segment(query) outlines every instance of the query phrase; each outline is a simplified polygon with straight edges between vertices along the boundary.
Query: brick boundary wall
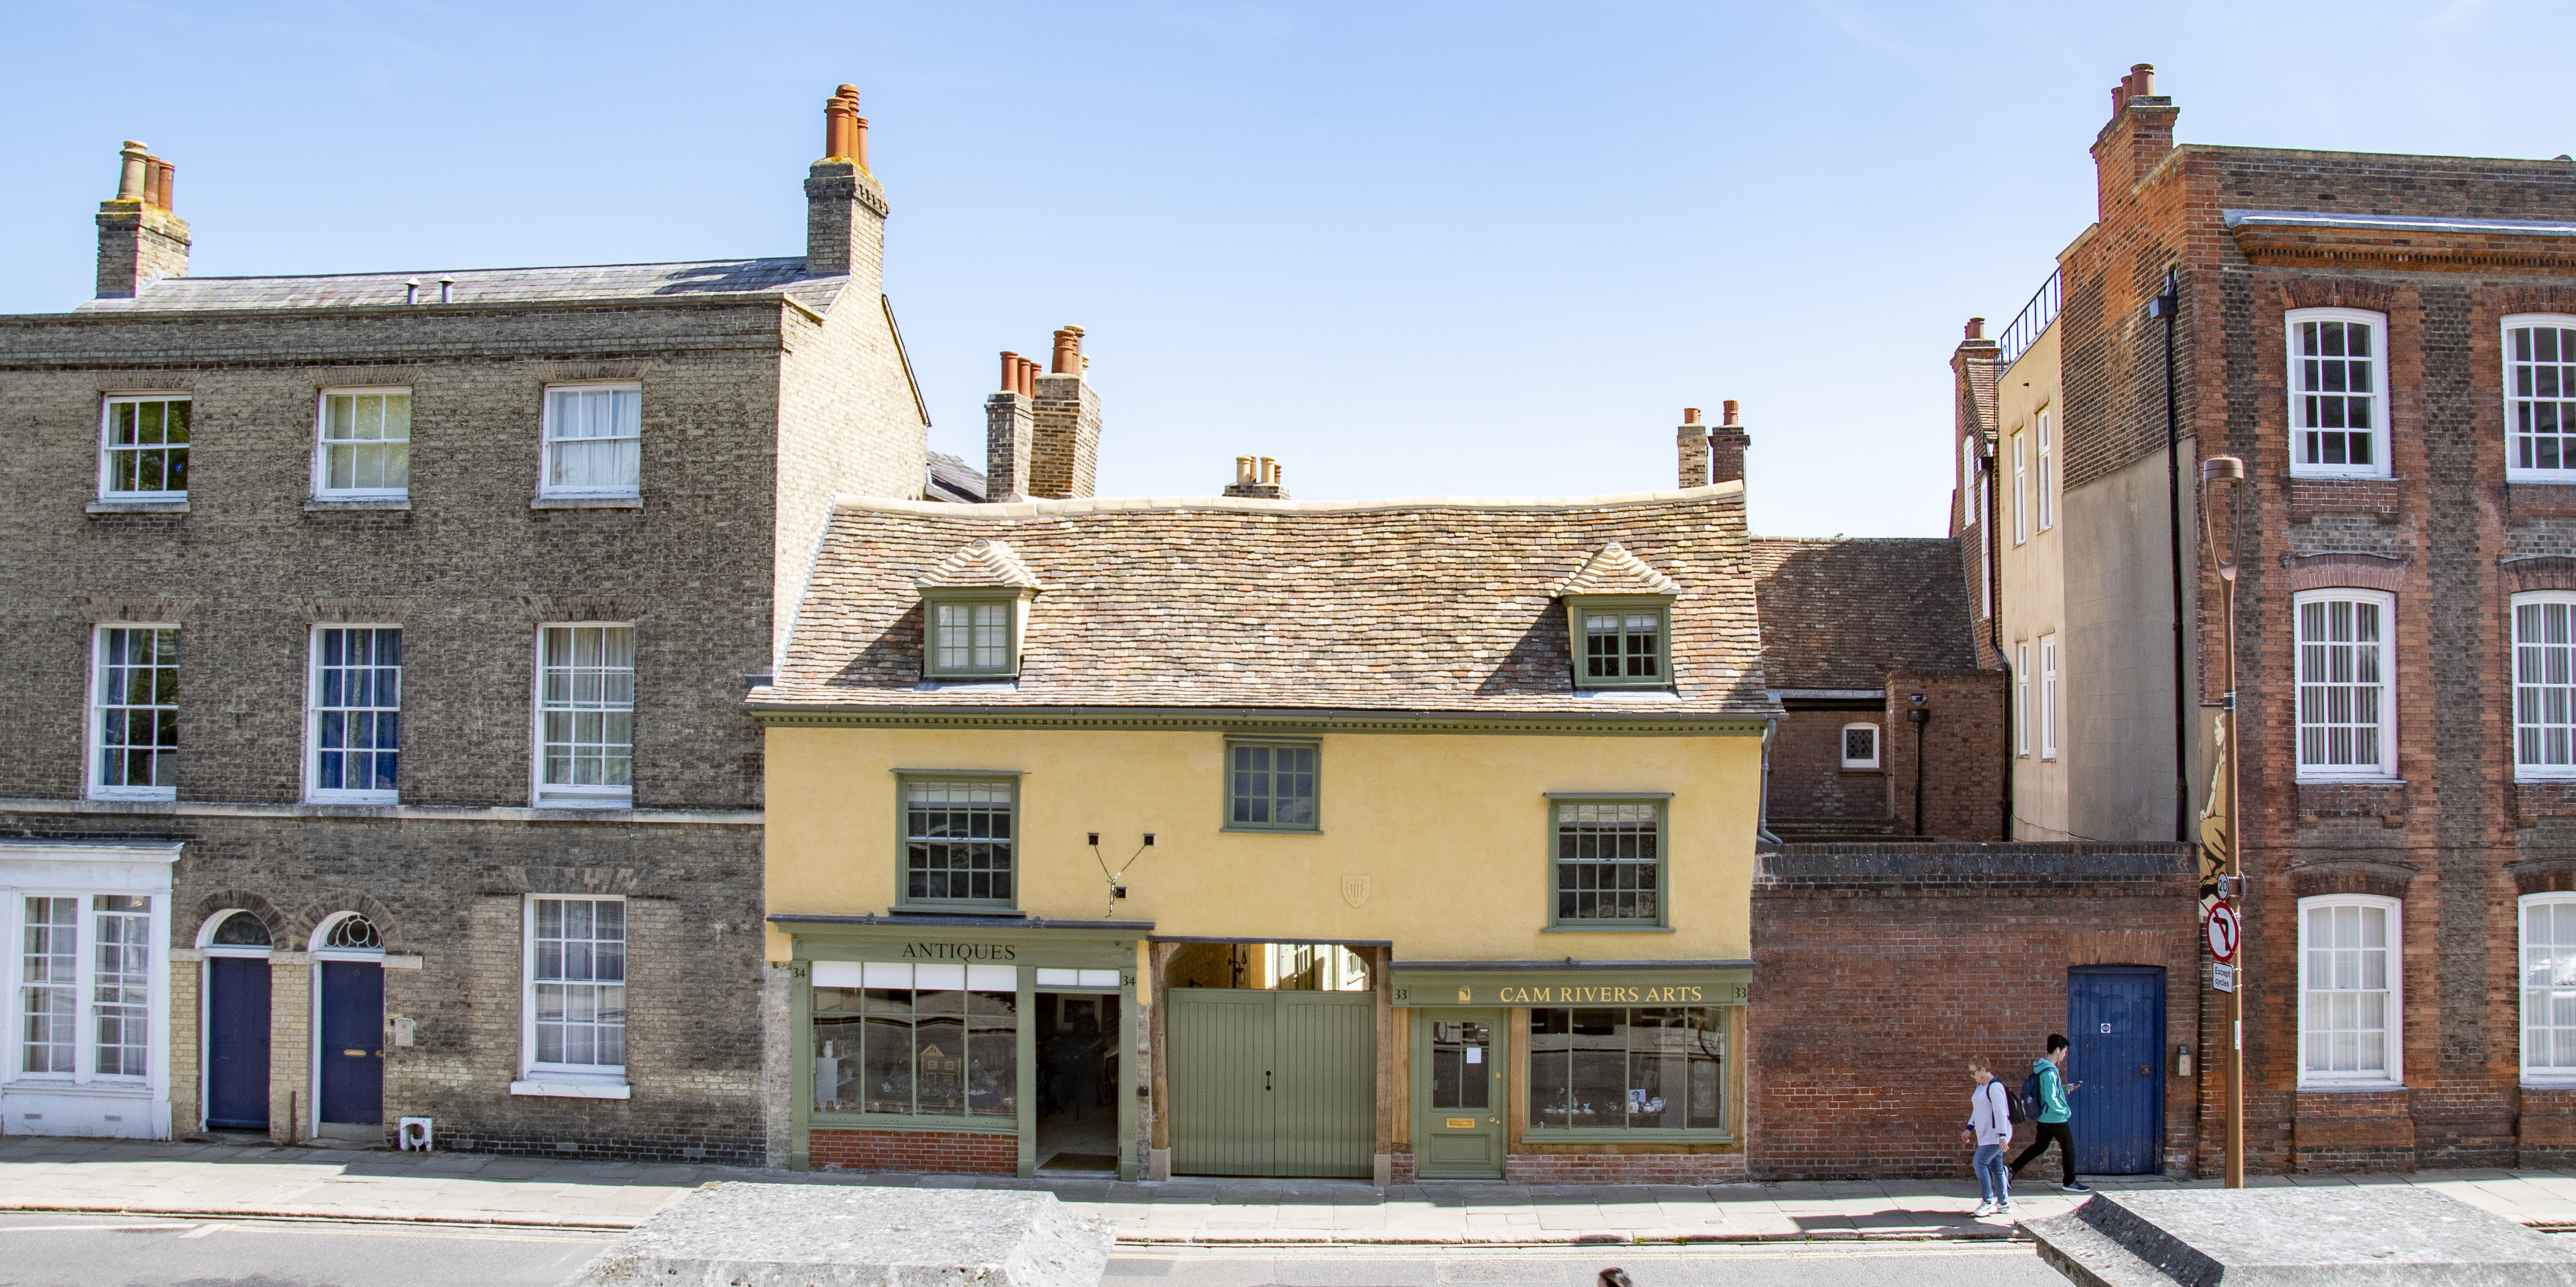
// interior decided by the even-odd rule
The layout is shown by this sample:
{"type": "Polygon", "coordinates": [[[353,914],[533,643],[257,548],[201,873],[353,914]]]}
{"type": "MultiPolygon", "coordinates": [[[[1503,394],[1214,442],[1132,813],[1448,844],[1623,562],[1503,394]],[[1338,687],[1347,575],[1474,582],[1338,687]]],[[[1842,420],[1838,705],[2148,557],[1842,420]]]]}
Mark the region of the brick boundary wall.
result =
{"type": "MultiPolygon", "coordinates": [[[[1905,1177],[1968,1178],[1969,1150],[1957,1137],[1968,1108],[1967,1056],[1983,1055],[2016,1087],[2049,1033],[2066,1030],[2068,968],[2096,964],[2156,965],[2166,969],[2166,1048],[2199,1041],[2200,957],[2193,850],[2174,844],[1925,843],[1789,845],[1761,854],[1751,901],[1756,968],[1750,1001],[1748,1174],[1756,1180],[1905,1177]]],[[[2168,1060],[2162,1157],[2167,1174],[2188,1173],[2196,1139],[2197,1078],[2174,1077],[2168,1060]]]]}
{"type": "Polygon", "coordinates": [[[923,1132],[814,1129],[810,1134],[809,1160],[816,1171],[881,1171],[1017,1175],[1018,1143],[1016,1135],[955,1132],[923,1132]]]}

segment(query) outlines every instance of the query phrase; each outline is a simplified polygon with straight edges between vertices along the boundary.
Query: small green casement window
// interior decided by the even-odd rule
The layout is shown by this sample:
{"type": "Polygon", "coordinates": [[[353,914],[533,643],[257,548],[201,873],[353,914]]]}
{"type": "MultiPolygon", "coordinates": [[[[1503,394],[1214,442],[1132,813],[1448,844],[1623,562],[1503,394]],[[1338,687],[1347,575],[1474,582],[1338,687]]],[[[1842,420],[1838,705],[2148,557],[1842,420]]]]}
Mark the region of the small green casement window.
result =
{"type": "Polygon", "coordinates": [[[1670,599],[1631,598],[1627,599],[1569,599],[1575,682],[1578,688],[1672,687],[1669,641],[1670,599]]]}
{"type": "Polygon", "coordinates": [[[1556,925],[1661,925],[1664,913],[1665,800],[1659,799],[1558,799],[1553,799],[1553,920],[1556,925]]]}
{"type": "Polygon", "coordinates": [[[1023,596],[1007,591],[997,593],[925,595],[925,674],[934,677],[1008,677],[1018,674],[1018,652],[1023,596]]]}
{"type": "Polygon", "coordinates": [[[1310,742],[1227,742],[1227,808],[1225,830],[1319,831],[1318,794],[1319,746],[1310,742]]]}
{"type": "Polygon", "coordinates": [[[908,904],[965,904],[1006,907],[1014,905],[1016,886],[1016,777],[906,777],[901,779],[904,862],[902,901],[908,904]]]}

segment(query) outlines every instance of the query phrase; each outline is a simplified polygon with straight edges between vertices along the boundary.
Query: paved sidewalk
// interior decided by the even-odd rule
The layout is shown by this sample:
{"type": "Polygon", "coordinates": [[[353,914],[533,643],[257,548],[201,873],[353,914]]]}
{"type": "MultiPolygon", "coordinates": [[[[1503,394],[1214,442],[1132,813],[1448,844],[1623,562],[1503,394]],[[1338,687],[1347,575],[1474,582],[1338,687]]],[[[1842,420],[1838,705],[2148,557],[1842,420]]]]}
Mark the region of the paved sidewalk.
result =
{"type": "MultiPolygon", "coordinates": [[[[1837,1181],[1709,1186],[1526,1186],[1450,1183],[1373,1188],[1361,1182],[1193,1179],[1143,1185],[1080,1178],[1000,1179],[892,1174],[814,1175],[729,1167],[559,1161],[525,1157],[0,1137],[0,1210],[351,1220],[387,1220],[617,1229],[630,1228],[697,1185],[712,1181],[1048,1190],[1076,1208],[1115,1220],[1128,1244],[1507,1244],[2010,1238],[2010,1222],[1968,1218],[1977,1196],[1971,1181],[1837,1181]]],[[[2431,1187],[2531,1226],[2576,1232],[2576,1171],[2459,1170],[2361,1176],[2255,1177],[2255,1185],[2410,1184],[2431,1187]]],[[[2033,1181],[2016,1198],[2023,1220],[2061,1214],[2080,1200],[2033,1181]]],[[[2103,1189],[2206,1188],[2217,1181],[2102,1180],[2103,1189]]]]}

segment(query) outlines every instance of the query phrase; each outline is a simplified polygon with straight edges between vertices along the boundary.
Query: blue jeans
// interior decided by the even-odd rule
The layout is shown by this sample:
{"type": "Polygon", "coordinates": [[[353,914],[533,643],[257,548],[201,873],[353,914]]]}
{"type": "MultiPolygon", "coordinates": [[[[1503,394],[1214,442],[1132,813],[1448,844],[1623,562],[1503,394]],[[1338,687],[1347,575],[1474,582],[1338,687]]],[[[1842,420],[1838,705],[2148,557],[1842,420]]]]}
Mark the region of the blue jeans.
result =
{"type": "Polygon", "coordinates": [[[2004,1145],[1979,1145],[1976,1150],[1971,1164],[1979,1184],[1981,1197],[1986,1202],[2000,1204],[2010,1202],[2009,1174],[2003,1157],[2004,1145]]]}

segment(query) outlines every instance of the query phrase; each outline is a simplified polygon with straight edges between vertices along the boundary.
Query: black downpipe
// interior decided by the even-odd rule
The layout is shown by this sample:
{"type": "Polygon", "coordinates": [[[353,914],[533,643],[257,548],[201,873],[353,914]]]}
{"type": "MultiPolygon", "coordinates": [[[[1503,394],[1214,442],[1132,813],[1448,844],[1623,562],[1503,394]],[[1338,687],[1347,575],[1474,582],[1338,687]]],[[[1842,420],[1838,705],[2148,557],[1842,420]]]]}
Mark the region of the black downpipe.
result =
{"type": "Polygon", "coordinates": [[[2169,267],[2163,293],[2150,302],[2151,315],[2161,316],[2165,324],[2164,377],[2169,489],[2169,527],[2173,601],[2174,777],[2176,799],[2175,842],[2188,844],[2193,838],[2189,802],[2188,741],[2189,730],[2184,587],[2180,501],[2179,429],[2175,366],[2176,321],[2179,299],[2178,269],[2169,267]]]}
{"type": "MultiPolygon", "coordinates": [[[[1913,834],[1917,837],[1924,836],[1924,790],[1925,772],[1923,752],[1924,748],[1924,732],[1929,719],[1930,712],[1919,705],[1907,712],[1907,719],[1913,723],[1916,731],[1913,834]]],[[[1920,702],[1919,695],[1912,699],[1920,702]]]]}

